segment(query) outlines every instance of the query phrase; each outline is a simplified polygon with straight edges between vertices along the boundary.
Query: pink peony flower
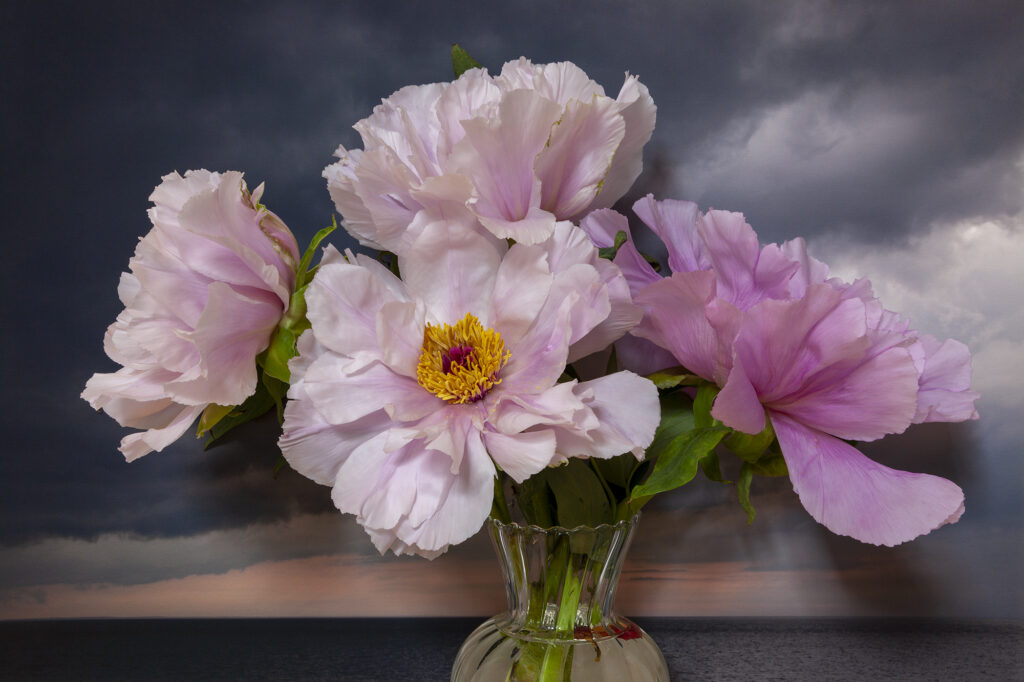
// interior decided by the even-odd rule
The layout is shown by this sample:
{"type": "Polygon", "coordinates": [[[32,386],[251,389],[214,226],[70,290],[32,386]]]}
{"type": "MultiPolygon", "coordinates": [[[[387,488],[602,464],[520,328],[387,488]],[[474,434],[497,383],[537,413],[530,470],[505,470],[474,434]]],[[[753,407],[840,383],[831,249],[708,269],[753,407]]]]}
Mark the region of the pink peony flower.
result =
{"type": "MultiPolygon", "coordinates": [[[[955,484],[936,476],[895,471],[872,461],[844,440],[869,441],[903,431],[913,423],[977,419],[973,404],[979,395],[970,390],[970,354],[963,344],[918,335],[899,316],[884,309],[864,279],[850,285],[828,277],[828,267],[808,256],[802,239],[762,247],[741,214],[714,210],[702,215],[691,202],[655,201],[648,197],[637,202],[633,209],[667,245],[672,276],[660,278],[628,242],[615,257],[646,316],[633,333],[667,350],[686,368],[721,387],[711,414],[726,425],[750,434],[761,432],[770,417],[800,501],[816,520],[837,533],[875,544],[896,545],[958,519],[963,511],[963,493],[955,484]]],[[[600,212],[588,218],[582,226],[600,243],[625,220],[610,212],[600,212]]]]}
{"type": "MultiPolygon", "coordinates": [[[[559,381],[574,350],[613,315],[611,278],[585,235],[569,223],[557,224],[554,237],[535,245],[497,245],[469,223],[436,221],[426,224],[401,261],[401,280],[374,260],[328,249],[306,295],[311,328],[299,340],[300,355],[289,363],[292,380],[280,445],[286,459],[300,473],[333,489],[332,498],[340,511],[354,514],[379,550],[433,557],[477,532],[490,511],[497,466],[518,482],[569,457],[609,457],[629,451],[641,458],[659,422],[658,393],[651,382],[625,371],[588,382],[559,381]]],[[[610,339],[629,327],[612,325],[600,334],[610,339]]]]}
{"type": "Polygon", "coordinates": [[[182,435],[209,404],[230,406],[243,402],[257,387],[255,356],[267,347],[271,334],[287,307],[295,277],[299,249],[292,234],[277,216],[259,205],[262,185],[250,195],[239,172],[219,174],[203,170],[165,176],[150,198],[154,205],[148,212],[154,228],[142,238],[129,265],[131,272],[122,274],[118,292],[125,309],[107,331],[104,342],[106,353],[123,368],[114,373],[93,375],[81,396],[97,409],[103,409],[121,425],[144,430],[124,437],[120,449],[129,461],[165,447],[182,435]]]}
{"type": "Polygon", "coordinates": [[[414,219],[423,208],[467,211],[495,236],[533,244],[550,237],[556,221],[577,219],[592,208],[607,207],[624,194],[642,170],[641,150],[653,132],[656,109],[644,85],[628,74],[615,100],[571,62],[537,65],[522,59],[505,64],[500,76],[492,77],[484,70],[472,68],[452,83],[410,86],[397,91],[355,126],[363,140],[364,150],[336,150],[340,161],[324,169],[329,190],[349,232],[365,245],[399,253],[414,241],[421,222],[414,219]]]}

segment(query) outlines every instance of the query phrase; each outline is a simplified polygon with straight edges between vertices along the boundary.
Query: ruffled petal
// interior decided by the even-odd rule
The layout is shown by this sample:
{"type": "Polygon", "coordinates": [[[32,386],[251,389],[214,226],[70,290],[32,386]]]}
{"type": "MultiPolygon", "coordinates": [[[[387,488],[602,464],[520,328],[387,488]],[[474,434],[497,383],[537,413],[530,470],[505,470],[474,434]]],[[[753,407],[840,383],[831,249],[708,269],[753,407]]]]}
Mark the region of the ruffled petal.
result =
{"type": "Polygon", "coordinates": [[[522,433],[507,434],[491,431],[483,433],[483,440],[488,452],[498,466],[518,483],[522,483],[525,479],[539,472],[552,463],[555,456],[556,437],[550,428],[522,433]]]}
{"type": "Polygon", "coordinates": [[[657,388],[652,382],[629,372],[618,372],[593,380],[578,384],[574,391],[596,418],[593,422],[594,427],[585,429],[554,427],[554,432],[558,440],[558,457],[562,460],[568,457],[588,457],[607,458],[630,452],[639,459],[643,458],[645,449],[651,444],[660,420],[660,407],[657,388]]]}
{"type": "Polygon", "coordinates": [[[146,431],[127,435],[122,439],[119,449],[125,456],[126,461],[131,462],[153,451],[160,451],[181,437],[205,409],[206,405],[190,406],[173,403],[161,413],[165,420],[165,425],[152,428],[146,431]]]}
{"type": "Polygon", "coordinates": [[[698,232],[700,213],[696,204],[688,201],[669,200],[657,201],[650,194],[634,203],[633,209],[636,214],[664,243],[668,251],[668,264],[673,273],[708,270],[711,266],[698,232]]]}
{"type": "Polygon", "coordinates": [[[586,102],[570,101],[557,124],[551,132],[549,141],[537,157],[534,168],[541,182],[541,208],[553,214],[560,220],[571,219],[588,207],[594,199],[608,171],[613,157],[625,134],[625,123],[615,102],[608,98],[597,98],[586,102]]]}
{"type": "Polygon", "coordinates": [[[392,422],[385,412],[377,411],[341,426],[329,424],[318,412],[312,402],[290,393],[291,398],[285,407],[284,427],[278,443],[283,455],[293,469],[302,475],[322,485],[332,485],[336,479],[340,468],[355,449],[370,439],[382,433],[392,426],[392,422]]]}
{"type": "Polygon", "coordinates": [[[981,395],[971,390],[971,358],[967,346],[958,341],[950,339],[941,343],[932,336],[922,336],[919,340],[924,352],[924,366],[920,376],[917,409],[913,419],[913,423],[934,422],[956,422],[980,418],[973,404],[981,395]]]}
{"type": "Polygon", "coordinates": [[[631,235],[628,220],[625,216],[613,210],[605,208],[589,212],[580,222],[579,226],[588,236],[597,247],[602,248],[613,247],[618,232],[624,232],[628,239],[631,235]]]}
{"type": "Polygon", "coordinates": [[[647,88],[636,77],[627,75],[625,81],[616,99],[620,114],[623,118],[625,125],[625,134],[613,158],[592,208],[606,208],[611,206],[628,191],[643,170],[643,148],[650,139],[655,126],[656,116],[656,108],[647,88]]]}
{"type": "Polygon", "coordinates": [[[682,365],[702,377],[713,381],[719,373],[720,366],[732,360],[722,352],[718,336],[706,317],[705,308],[712,298],[715,284],[714,272],[676,272],[670,277],[662,279],[647,287],[635,296],[635,302],[645,309],[644,318],[632,333],[669,350],[682,365]]]}
{"type": "Polygon", "coordinates": [[[802,504],[814,519],[839,535],[845,535],[870,544],[893,546],[913,539],[946,524],[956,522],[964,511],[963,491],[950,481],[936,476],[897,471],[876,463],[842,441],[804,426],[784,416],[772,413],[772,421],[789,470],[790,478],[802,504]]]}
{"type": "Polygon", "coordinates": [[[364,266],[345,263],[328,263],[321,266],[306,292],[307,315],[316,332],[318,341],[335,352],[349,354],[378,348],[377,341],[376,314],[384,303],[395,300],[408,300],[397,296],[394,286],[399,280],[384,269],[374,271],[364,266]]]}
{"type": "Polygon", "coordinates": [[[201,361],[197,367],[203,372],[198,378],[185,380],[189,374],[166,385],[169,396],[178,402],[190,404],[213,403],[224,405],[240,404],[255,391],[257,380],[255,357],[266,348],[281,316],[280,306],[241,295],[226,283],[214,282],[209,286],[210,294],[207,305],[193,332],[180,333],[180,337],[192,343],[198,351],[201,361]]]}
{"type": "Polygon", "coordinates": [[[359,522],[366,527],[379,551],[411,552],[430,557],[468,538],[480,528],[490,510],[493,494],[494,466],[483,447],[478,432],[474,430],[464,434],[467,454],[457,474],[451,472],[451,459],[443,453],[423,447],[422,441],[412,441],[392,450],[385,448],[387,433],[369,440],[355,450],[339,471],[331,496],[339,510],[355,514],[359,522]]]}
{"type": "MultiPolygon", "coordinates": [[[[471,179],[478,194],[471,204],[483,224],[500,237],[511,237],[526,244],[538,241],[536,232],[545,218],[545,213],[540,211],[540,182],[534,171],[535,159],[547,143],[553,125],[558,121],[561,111],[556,104],[532,91],[516,90],[506,95],[499,106],[497,116],[473,118],[462,122],[466,135],[453,149],[449,167],[471,179]],[[512,225],[520,221],[527,221],[524,234],[509,233],[512,225]]],[[[550,216],[550,228],[555,220],[550,216]]]]}

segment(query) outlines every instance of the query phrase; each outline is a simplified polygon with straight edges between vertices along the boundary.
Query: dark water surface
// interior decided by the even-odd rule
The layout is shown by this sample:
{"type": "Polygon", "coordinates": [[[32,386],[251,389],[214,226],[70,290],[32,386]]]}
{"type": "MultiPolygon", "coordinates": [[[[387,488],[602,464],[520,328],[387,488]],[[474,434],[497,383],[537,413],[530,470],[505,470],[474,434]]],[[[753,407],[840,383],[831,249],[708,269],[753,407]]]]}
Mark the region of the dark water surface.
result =
{"type": "MultiPolygon", "coordinates": [[[[460,643],[483,619],[389,619],[85,620],[0,622],[0,680],[301,680],[397,681],[446,680],[460,643]]],[[[849,680],[1024,681],[1024,622],[966,620],[729,619],[636,619],[660,644],[675,680],[744,681],[771,680],[849,680]]]]}

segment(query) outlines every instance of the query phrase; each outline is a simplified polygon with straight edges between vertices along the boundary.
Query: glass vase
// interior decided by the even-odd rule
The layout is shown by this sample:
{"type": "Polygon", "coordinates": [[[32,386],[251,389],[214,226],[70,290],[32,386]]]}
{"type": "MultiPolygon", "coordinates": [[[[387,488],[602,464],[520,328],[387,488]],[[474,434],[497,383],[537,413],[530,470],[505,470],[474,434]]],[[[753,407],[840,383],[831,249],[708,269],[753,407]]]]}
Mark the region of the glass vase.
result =
{"type": "Polygon", "coordinates": [[[504,574],[509,610],[486,621],[469,636],[457,654],[451,681],[544,682],[655,681],[670,680],[665,661],[654,640],[633,622],[614,614],[614,600],[620,572],[638,517],[611,525],[572,528],[527,526],[488,519],[487,526],[504,574]]]}

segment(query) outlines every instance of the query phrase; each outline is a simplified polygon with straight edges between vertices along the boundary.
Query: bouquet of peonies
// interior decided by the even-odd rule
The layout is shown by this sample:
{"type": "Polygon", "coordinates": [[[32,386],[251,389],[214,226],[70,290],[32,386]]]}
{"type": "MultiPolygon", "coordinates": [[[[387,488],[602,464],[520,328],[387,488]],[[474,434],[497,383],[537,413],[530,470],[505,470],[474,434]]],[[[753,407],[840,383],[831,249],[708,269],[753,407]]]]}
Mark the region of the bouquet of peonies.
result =
{"type": "Polygon", "coordinates": [[[892,470],[867,458],[852,444],[902,432],[914,423],[976,419],[967,347],[920,334],[873,296],[869,282],[829,279],[827,266],[808,255],[802,239],[764,246],[740,214],[647,196],[631,210],[667,247],[667,269],[652,262],[636,247],[628,218],[610,208],[641,173],[642,151],[655,126],[655,107],[646,87],[631,75],[613,97],[572,63],[508,62],[495,77],[455,48],[456,80],[400,89],[357,124],[364,149],[340,149],[323,174],[345,229],[376,256],[326,247],[314,268],[313,255],[331,228],[320,231],[302,256],[286,224],[261,204],[262,186],[249,193],[239,172],[168,174],[151,196],[152,230],[142,238],[117,291],[126,308],[106,332],[105,351],[122,369],[90,378],[82,397],[134,432],[120,447],[129,461],[169,445],[198,422],[198,434],[214,438],[277,407],[283,426],[278,446],[294,470],[329,487],[338,510],[353,514],[379,550],[434,557],[477,532],[488,517],[546,526],[594,525],[631,518],[653,495],[685,485],[698,474],[735,486],[739,502],[753,520],[750,492],[753,476],[788,476],[806,511],[834,532],[874,544],[895,545],[957,520],[964,510],[962,490],[944,478],[892,470]],[[725,481],[719,457],[738,457],[736,481],[725,481]]]}

